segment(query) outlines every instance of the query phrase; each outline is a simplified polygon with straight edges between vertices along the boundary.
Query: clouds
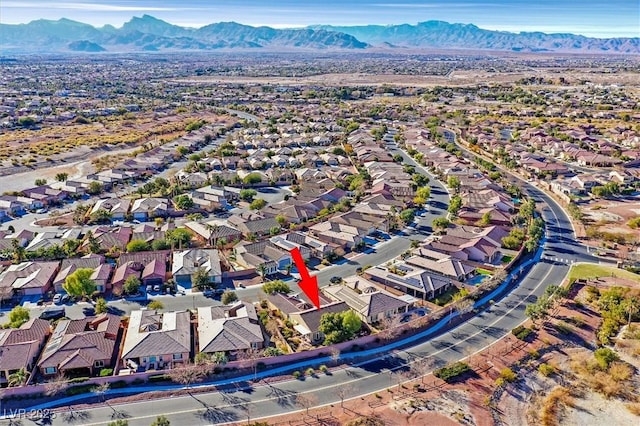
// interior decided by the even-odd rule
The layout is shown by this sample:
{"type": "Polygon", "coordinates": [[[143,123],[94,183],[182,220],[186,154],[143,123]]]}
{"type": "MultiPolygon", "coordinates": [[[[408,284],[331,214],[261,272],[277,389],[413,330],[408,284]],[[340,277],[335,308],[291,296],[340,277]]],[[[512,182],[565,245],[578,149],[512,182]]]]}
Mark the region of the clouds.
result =
{"type": "Polygon", "coordinates": [[[27,9],[31,10],[38,9],[61,9],[73,11],[113,12],[143,12],[166,11],[174,11],[184,9],[173,7],[163,7],[139,5],[129,5],[107,4],[94,3],[68,2],[59,3],[47,2],[15,1],[3,1],[1,7],[11,9],[27,9]]]}

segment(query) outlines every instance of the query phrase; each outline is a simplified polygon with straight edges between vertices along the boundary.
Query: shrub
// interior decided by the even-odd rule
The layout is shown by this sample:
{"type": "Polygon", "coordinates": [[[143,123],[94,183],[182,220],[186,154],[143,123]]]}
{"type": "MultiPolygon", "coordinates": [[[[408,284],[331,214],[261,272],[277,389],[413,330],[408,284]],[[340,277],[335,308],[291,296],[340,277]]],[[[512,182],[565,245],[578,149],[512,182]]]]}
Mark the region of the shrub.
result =
{"type": "Polygon", "coordinates": [[[434,371],[434,375],[439,378],[447,382],[451,381],[457,377],[471,370],[468,364],[461,362],[456,362],[456,363],[446,366],[434,371]]]}
{"type": "Polygon", "coordinates": [[[555,368],[549,364],[543,363],[539,365],[538,370],[543,376],[548,377],[555,373],[555,368]]]}
{"type": "Polygon", "coordinates": [[[512,329],[512,333],[517,339],[521,340],[525,341],[532,331],[532,330],[521,325],[512,329]]]}
{"type": "Polygon", "coordinates": [[[113,382],[110,384],[110,388],[115,389],[128,387],[128,383],[124,380],[120,380],[113,382]]]}
{"type": "Polygon", "coordinates": [[[171,377],[169,375],[165,374],[161,374],[159,375],[149,376],[148,379],[148,381],[153,383],[156,382],[160,382],[167,381],[171,380],[171,377]]]}
{"type": "Polygon", "coordinates": [[[111,376],[113,372],[113,369],[109,368],[104,368],[100,370],[99,376],[102,377],[111,376]]]}
{"type": "Polygon", "coordinates": [[[608,369],[610,364],[615,361],[619,361],[619,357],[616,352],[609,348],[604,347],[598,349],[594,352],[594,356],[599,366],[603,369],[608,369]]]}
{"type": "Polygon", "coordinates": [[[300,371],[294,371],[292,374],[294,378],[298,379],[302,376],[301,375],[300,371]]]}
{"type": "Polygon", "coordinates": [[[140,378],[135,378],[132,383],[133,385],[137,385],[144,384],[146,381],[144,379],[140,378]]]}
{"type": "Polygon", "coordinates": [[[328,369],[326,365],[321,365],[319,368],[320,371],[324,373],[325,373],[329,370],[328,369]]]}
{"type": "Polygon", "coordinates": [[[315,375],[315,371],[312,367],[308,368],[305,372],[306,375],[309,376],[313,376],[315,375]]]}
{"type": "Polygon", "coordinates": [[[529,356],[533,359],[538,359],[540,358],[540,354],[537,350],[533,349],[530,351],[529,352],[529,356]]]}
{"type": "Polygon", "coordinates": [[[80,385],[71,387],[66,389],[64,393],[68,396],[80,395],[79,394],[92,392],[95,389],[96,385],[92,384],[86,384],[84,385],[80,385]]]}
{"type": "Polygon", "coordinates": [[[500,373],[500,377],[502,378],[507,382],[511,383],[515,381],[517,377],[516,373],[512,370],[507,367],[502,369],[500,373]]]}
{"type": "Polygon", "coordinates": [[[70,384],[79,383],[85,382],[89,380],[89,377],[76,377],[78,378],[73,378],[69,380],[69,382],[70,384]]]}

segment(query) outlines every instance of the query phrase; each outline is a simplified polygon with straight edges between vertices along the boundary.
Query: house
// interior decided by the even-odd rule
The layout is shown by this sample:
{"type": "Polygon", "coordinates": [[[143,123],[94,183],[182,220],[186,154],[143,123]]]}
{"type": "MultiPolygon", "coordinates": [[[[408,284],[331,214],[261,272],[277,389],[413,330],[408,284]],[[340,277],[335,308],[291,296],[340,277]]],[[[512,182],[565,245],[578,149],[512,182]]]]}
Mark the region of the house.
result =
{"type": "Polygon", "coordinates": [[[340,247],[336,244],[324,242],[301,232],[293,232],[282,235],[287,240],[305,246],[310,250],[310,256],[318,258],[323,258],[329,256],[334,253],[338,254],[340,247]]]}
{"type": "Polygon", "coordinates": [[[177,364],[182,364],[189,360],[191,344],[191,320],[189,311],[177,311],[160,313],[152,310],[137,310],[131,312],[128,326],[123,345],[121,358],[124,366],[136,371],[141,370],[171,369],[177,364]]]}
{"type": "Polygon", "coordinates": [[[222,282],[222,273],[220,260],[218,250],[212,249],[189,249],[184,251],[174,252],[173,256],[172,273],[175,280],[178,285],[184,288],[191,288],[192,284],[192,276],[197,270],[201,268],[205,270],[209,278],[209,282],[216,284],[222,282]]]}
{"type": "Polygon", "coordinates": [[[198,308],[198,336],[199,352],[209,353],[222,352],[227,354],[234,355],[239,351],[245,351],[251,349],[260,349],[264,347],[265,340],[255,308],[251,303],[239,301],[229,306],[211,306],[198,308]]]}
{"type": "Polygon", "coordinates": [[[332,221],[325,221],[314,225],[309,228],[309,234],[322,241],[336,244],[345,249],[351,250],[362,243],[363,231],[355,227],[332,221]]]}
{"type": "Polygon", "coordinates": [[[74,320],[64,319],[59,321],[37,364],[44,377],[62,374],[68,377],[76,377],[97,376],[103,368],[114,368],[117,357],[117,348],[116,343],[120,329],[120,316],[104,313],[97,316],[74,320]]]}
{"type": "Polygon", "coordinates": [[[265,217],[254,214],[250,214],[248,215],[233,215],[228,218],[229,224],[241,231],[244,236],[251,236],[249,235],[260,236],[269,235],[273,229],[280,230],[282,226],[276,221],[275,217],[265,217]]]}
{"type": "Polygon", "coordinates": [[[168,207],[167,200],[162,198],[141,198],[135,200],[131,208],[131,213],[135,220],[144,221],[158,217],[166,217],[168,212],[168,207]]]}
{"type": "Polygon", "coordinates": [[[476,268],[461,260],[449,257],[442,257],[438,260],[434,260],[416,255],[410,257],[405,260],[407,264],[416,266],[423,269],[428,270],[459,281],[463,281],[474,275],[476,268]]]}
{"type": "Polygon", "coordinates": [[[322,305],[320,310],[314,307],[310,307],[304,310],[297,312],[293,312],[289,315],[289,319],[293,322],[295,331],[297,331],[312,344],[319,344],[323,342],[325,338],[324,334],[319,330],[320,326],[320,321],[323,314],[328,313],[341,313],[346,311],[350,308],[345,302],[337,301],[322,305]]]}
{"type": "MultiPolygon", "coordinates": [[[[260,264],[264,262],[274,262],[276,270],[286,270],[293,262],[290,252],[294,247],[299,247],[303,258],[309,259],[310,251],[307,247],[302,246],[278,236],[269,240],[252,243],[248,242],[241,242],[233,248],[238,261],[248,267],[260,268],[260,264]]],[[[265,271],[266,275],[277,272],[276,271],[265,271]]]]}
{"type": "Polygon", "coordinates": [[[69,197],[69,193],[63,190],[53,188],[48,185],[44,185],[36,187],[23,190],[22,193],[25,196],[34,199],[39,200],[45,205],[53,205],[60,204],[65,201],[69,197]]]}
{"type": "Polygon", "coordinates": [[[467,259],[472,261],[484,263],[493,263],[501,258],[500,245],[489,238],[483,236],[471,238],[462,238],[447,234],[442,237],[439,241],[442,244],[456,247],[467,254],[467,259]]]}
{"type": "Polygon", "coordinates": [[[47,338],[51,333],[49,322],[38,318],[32,318],[17,329],[0,329],[0,386],[4,387],[7,383],[8,377],[15,372],[23,368],[30,373],[35,366],[40,352],[44,345],[47,338]]]}
{"type": "Polygon", "coordinates": [[[53,282],[55,291],[58,293],[64,291],[62,286],[65,282],[66,278],[78,269],[90,269],[94,270],[91,279],[96,283],[97,291],[102,292],[108,291],[109,287],[109,280],[112,269],[111,265],[105,263],[104,256],[96,254],[89,254],[79,258],[69,258],[63,259],[61,264],[60,269],[53,282]]]}
{"type": "Polygon", "coordinates": [[[52,262],[30,261],[15,265],[11,265],[0,274],[0,291],[4,291],[5,288],[11,288],[15,295],[23,296],[36,295],[41,296],[51,289],[53,281],[59,269],[59,261],[52,262]]]}
{"type": "Polygon", "coordinates": [[[102,226],[95,229],[91,235],[87,237],[83,243],[83,248],[88,249],[90,244],[90,239],[93,239],[99,245],[102,250],[107,251],[116,250],[120,252],[124,252],[133,232],[132,228],[128,227],[106,227],[102,226]]]}
{"type": "Polygon", "coordinates": [[[207,222],[200,222],[192,221],[184,224],[185,228],[190,230],[203,241],[213,246],[226,245],[242,239],[242,232],[224,223],[224,221],[212,220],[207,222]]]}
{"type": "Polygon", "coordinates": [[[392,288],[415,297],[423,299],[432,299],[445,292],[453,285],[453,280],[438,274],[416,267],[406,265],[401,268],[403,275],[395,273],[381,267],[376,267],[370,268],[365,271],[365,277],[371,280],[392,288]]]}
{"type": "Polygon", "coordinates": [[[29,243],[26,248],[27,251],[36,251],[40,249],[45,249],[57,246],[62,246],[66,240],[75,240],[79,238],[82,232],[80,228],[70,228],[62,233],[47,231],[38,233],[29,243]]]}
{"type": "Polygon", "coordinates": [[[348,304],[360,317],[364,321],[370,325],[384,319],[393,317],[399,314],[407,312],[411,304],[402,299],[387,292],[376,289],[367,289],[360,293],[349,287],[344,285],[326,286],[322,291],[336,301],[342,301],[348,304]]]}
{"type": "Polygon", "coordinates": [[[94,214],[101,210],[104,210],[110,213],[113,221],[124,221],[129,211],[130,206],[131,202],[129,199],[119,198],[107,198],[98,200],[91,209],[90,214],[94,214]]]}
{"type": "Polygon", "coordinates": [[[230,206],[230,202],[237,200],[237,194],[224,188],[211,185],[198,188],[192,192],[192,198],[195,204],[203,208],[208,211],[212,211],[220,209],[228,209],[230,206]]]}

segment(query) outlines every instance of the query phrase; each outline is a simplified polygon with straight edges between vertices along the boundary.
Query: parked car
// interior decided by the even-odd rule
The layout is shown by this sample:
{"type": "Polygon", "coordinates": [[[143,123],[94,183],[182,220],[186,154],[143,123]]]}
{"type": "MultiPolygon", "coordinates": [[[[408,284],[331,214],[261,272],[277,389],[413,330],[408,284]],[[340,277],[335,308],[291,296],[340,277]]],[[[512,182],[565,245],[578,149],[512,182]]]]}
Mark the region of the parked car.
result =
{"type": "Polygon", "coordinates": [[[46,320],[53,320],[57,319],[62,318],[65,316],[66,312],[64,307],[53,306],[48,308],[47,308],[41,313],[40,318],[46,320]]]}
{"type": "Polygon", "coordinates": [[[68,303],[68,302],[72,300],[68,294],[64,294],[61,299],[61,303],[64,304],[68,303]]]}
{"type": "Polygon", "coordinates": [[[330,282],[334,284],[338,284],[338,283],[342,282],[342,278],[337,276],[334,276],[330,278],[330,282]]]}
{"type": "Polygon", "coordinates": [[[62,294],[58,293],[59,294],[55,294],[52,300],[54,304],[61,304],[62,302],[62,294]]]}

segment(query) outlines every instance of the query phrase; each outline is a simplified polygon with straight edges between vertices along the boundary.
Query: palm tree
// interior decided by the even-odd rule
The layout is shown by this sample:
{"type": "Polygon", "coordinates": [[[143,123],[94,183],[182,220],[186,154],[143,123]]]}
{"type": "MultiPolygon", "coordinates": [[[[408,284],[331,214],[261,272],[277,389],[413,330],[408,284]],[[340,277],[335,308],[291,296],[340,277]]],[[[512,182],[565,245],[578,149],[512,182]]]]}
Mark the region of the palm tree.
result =
{"type": "Polygon", "coordinates": [[[8,387],[17,387],[22,386],[26,384],[29,378],[29,373],[24,367],[11,374],[8,377],[8,387]]]}
{"type": "Polygon", "coordinates": [[[209,246],[214,247],[216,244],[217,237],[217,233],[218,233],[220,228],[219,225],[215,224],[212,225],[208,223],[206,224],[205,225],[206,229],[210,232],[209,239],[209,246]]]}
{"type": "Polygon", "coordinates": [[[263,281],[266,275],[267,269],[263,262],[259,265],[258,265],[257,269],[263,281]]]}

